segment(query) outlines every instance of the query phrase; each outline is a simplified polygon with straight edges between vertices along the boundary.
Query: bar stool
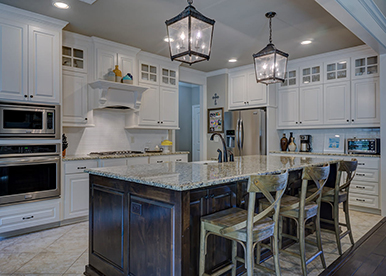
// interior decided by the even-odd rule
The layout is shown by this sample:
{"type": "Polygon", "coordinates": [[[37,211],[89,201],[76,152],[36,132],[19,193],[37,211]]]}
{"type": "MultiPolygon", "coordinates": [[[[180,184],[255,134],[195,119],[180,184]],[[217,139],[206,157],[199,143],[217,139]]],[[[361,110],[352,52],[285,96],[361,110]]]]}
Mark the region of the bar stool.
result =
{"type": "MultiPolygon", "coordinates": [[[[348,202],[350,185],[355,175],[358,162],[354,157],[351,161],[341,161],[338,166],[336,179],[334,188],[324,187],[322,193],[322,201],[331,205],[332,209],[332,220],[322,218],[321,221],[322,222],[335,225],[334,226],[335,231],[325,230],[329,232],[335,233],[338,250],[340,255],[342,255],[341,239],[347,235],[349,235],[350,240],[351,244],[355,244],[354,243],[350,221],[348,202]],[[339,223],[339,204],[343,202],[343,209],[345,216],[346,223],[339,223]],[[340,184],[343,171],[346,173],[346,178],[344,183],[340,184]],[[346,227],[347,231],[341,233],[340,225],[346,227]]],[[[311,193],[315,191],[314,189],[309,189],[311,193]]]]}
{"type": "MultiPolygon", "coordinates": [[[[280,275],[280,269],[278,255],[278,224],[280,200],[286,188],[288,176],[288,172],[274,175],[250,175],[247,190],[249,195],[248,210],[237,208],[232,208],[208,215],[201,218],[200,249],[200,259],[199,276],[220,275],[230,270],[232,276],[236,275],[237,261],[244,262],[247,269],[247,275],[252,276],[254,269],[254,256],[253,252],[257,244],[266,239],[271,237],[271,248],[273,255],[276,275],[280,275]],[[206,242],[209,235],[216,235],[227,239],[232,240],[232,263],[213,274],[209,274],[205,273],[206,242]],[[255,212],[256,193],[262,193],[270,203],[266,210],[257,214],[255,212]],[[244,250],[244,259],[237,256],[237,242],[241,244],[244,250]],[[273,220],[267,216],[274,211],[273,220]],[[275,198],[271,194],[271,192],[276,192],[275,198]]],[[[272,271],[265,267],[259,265],[262,269],[272,271]]]]}
{"type": "MultiPolygon", "coordinates": [[[[286,253],[300,258],[303,275],[307,275],[307,270],[306,265],[315,259],[320,256],[323,267],[326,268],[326,265],[321,242],[320,227],[320,219],[321,191],[328,177],[330,169],[330,166],[327,164],[321,167],[308,167],[303,169],[301,190],[299,197],[287,195],[282,196],[280,211],[280,218],[285,217],[295,220],[297,224],[297,237],[288,234],[282,233],[281,220],[280,223],[280,244],[283,237],[289,238],[299,243],[300,249],[300,254],[295,253],[287,250],[280,249],[280,252],[286,253]],[[316,244],[305,239],[305,235],[306,221],[312,218],[315,218],[315,227],[317,242],[316,244]],[[306,261],[305,248],[305,242],[315,245],[319,249],[316,253],[307,260],[306,261]],[[306,197],[309,180],[316,184],[317,190],[313,193],[306,197]]],[[[265,210],[268,205],[267,201],[265,199],[260,201],[260,208],[265,210]]]]}

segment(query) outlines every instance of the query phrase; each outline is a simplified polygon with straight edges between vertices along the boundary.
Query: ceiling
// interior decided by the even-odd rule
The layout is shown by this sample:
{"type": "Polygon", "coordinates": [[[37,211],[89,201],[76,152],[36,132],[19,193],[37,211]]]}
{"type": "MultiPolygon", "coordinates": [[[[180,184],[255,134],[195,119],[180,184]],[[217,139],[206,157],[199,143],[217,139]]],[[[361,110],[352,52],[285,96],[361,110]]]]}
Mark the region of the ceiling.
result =
{"type": "MultiPolygon", "coordinates": [[[[313,0],[195,0],[193,4],[201,13],[208,17],[216,20],[214,31],[212,54],[210,60],[194,64],[191,68],[207,72],[219,69],[236,67],[252,63],[252,54],[261,50],[268,42],[269,31],[268,22],[264,15],[268,11],[274,11],[278,14],[273,20],[273,42],[278,49],[289,53],[289,58],[294,59],[364,44],[360,40],[313,0]],[[311,45],[300,45],[302,40],[313,40],[311,45]],[[228,63],[229,58],[237,58],[237,63],[228,63]]],[[[148,52],[169,57],[167,43],[163,41],[166,34],[165,20],[172,18],[183,10],[187,5],[186,0],[99,0],[91,5],[75,0],[60,0],[71,5],[69,10],[60,10],[54,7],[51,0],[0,0],[2,3],[70,22],[65,28],[65,30],[89,36],[95,36],[136,47],[148,52]]]]}

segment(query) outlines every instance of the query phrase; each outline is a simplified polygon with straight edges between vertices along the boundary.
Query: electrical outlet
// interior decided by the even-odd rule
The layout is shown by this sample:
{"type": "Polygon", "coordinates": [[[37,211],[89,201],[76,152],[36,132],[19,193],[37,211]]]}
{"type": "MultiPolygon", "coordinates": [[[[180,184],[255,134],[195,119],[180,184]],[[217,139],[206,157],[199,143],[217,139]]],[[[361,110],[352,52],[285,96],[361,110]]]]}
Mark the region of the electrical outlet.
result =
{"type": "Polygon", "coordinates": [[[215,142],[219,142],[219,137],[217,136],[215,136],[214,139],[215,142]]]}
{"type": "Polygon", "coordinates": [[[134,143],[135,141],[135,140],[134,136],[131,136],[131,143],[134,143]]]}

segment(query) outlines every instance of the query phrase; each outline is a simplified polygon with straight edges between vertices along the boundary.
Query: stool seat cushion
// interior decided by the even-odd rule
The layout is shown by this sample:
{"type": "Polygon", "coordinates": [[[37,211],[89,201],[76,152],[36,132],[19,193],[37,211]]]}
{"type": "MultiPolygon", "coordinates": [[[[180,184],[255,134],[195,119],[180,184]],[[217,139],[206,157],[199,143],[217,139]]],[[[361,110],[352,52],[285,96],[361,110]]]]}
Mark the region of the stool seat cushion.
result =
{"type": "MultiPolygon", "coordinates": [[[[248,211],[240,208],[230,208],[225,210],[224,210],[205,216],[201,218],[202,223],[205,223],[205,228],[209,231],[215,234],[220,234],[220,230],[224,228],[232,226],[239,223],[247,220],[248,211]]],[[[273,220],[269,218],[265,218],[258,221],[254,224],[253,231],[253,241],[258,242],[263,240],[273,235],[274,231],[274,226],[275,224],[273,220]]],[[[246,227],[239,230],[222,235],[223,236],[228,237],[232,239],[236,239],[245,242],[247,241],[247,234],[246,227]]]]}
{"type": "MultiPolygon", "coordinates": [[[[322,201],[325,202],[334,202],[334,193],[335,189],[333,188],[327,187],[323,187],[322,194],[322,201]]],[[[338,203],[345,202],[347,199],[347,192],[343,191],[339,191],[339,194],[338,203]]],[[[309,195],[315,192],[316,190],[316,188],[311,188],[313,189],[309,189],[309,193],[306,195],[309,195]]]]}
{"type": "MultiPolygon", "coordinates": [[[[299,202],[299,197],[287,195],[283,195],[282,199],[281,200],[281,205],[280,216],[288,217],[293,218],[298,218],[299,216],[299,208],[294,209],[290,210],[282,211],[282,209],[286,207],[299,202]]],[[[318,207],[317,203],[312,201],[312,202],[307,203],[305,207],[305,218],[307,219],[316,216],[318,207]]],[[[259,201],[263,208],[263,209],[267,208],[270,204],[266,199],[264,199],[259,201]]]]}

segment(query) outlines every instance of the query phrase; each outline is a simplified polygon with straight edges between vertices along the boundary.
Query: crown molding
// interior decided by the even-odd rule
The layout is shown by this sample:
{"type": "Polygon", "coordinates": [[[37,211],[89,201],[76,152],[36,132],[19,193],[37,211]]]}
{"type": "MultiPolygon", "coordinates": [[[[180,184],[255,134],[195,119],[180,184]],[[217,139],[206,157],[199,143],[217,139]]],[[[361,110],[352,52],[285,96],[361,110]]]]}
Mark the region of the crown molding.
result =
{"type": "Polygon", "coordinates": [[[98,37],[92,36],[91,38],[94,43],[94,45],[97,44],[109,47],[113,47],[121,49],[124,51],[130,51],[135,55],[137,55],[141,50],[141,49],[127,45],[104,39],[98,37]]]}
{"type": "Polygon", "coordinates": [[[224,74],[228,74],[229,73],[229,69],[225,68],[226,69],[221,69],[213,71],[208,72],[206,73],[206,77],[210,77],[224,74]]]}
{"type": "Polygon", "coordinates": [[[171,61],[171,59],[166,57],[151,53],[144,51],[140,51],[138,55],[138,58],[144,58],[148,60],[156,59],[158,61],[164,62],[170,66],[170,64],[172,64],[178,67],[179,66],[181,65],[181,62],[175,61],[171,61]]]}
{"type": "Polygon", "coordinates": [[[31,24],[31,22],[35,23],[39,25],[44,25],[44,27],[49,26],[55,28],[63,29],[69,22],[64,21],[43,15],[28,11],[3,4],[0,4],[0,16],[8,19],[22,22],[26,24],[31,24]]]}

